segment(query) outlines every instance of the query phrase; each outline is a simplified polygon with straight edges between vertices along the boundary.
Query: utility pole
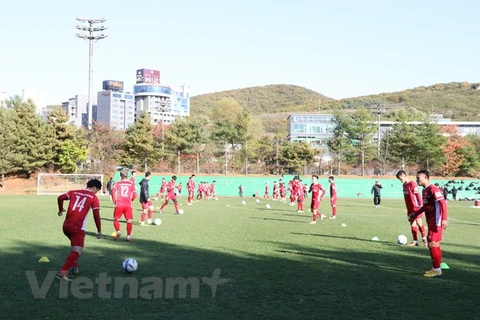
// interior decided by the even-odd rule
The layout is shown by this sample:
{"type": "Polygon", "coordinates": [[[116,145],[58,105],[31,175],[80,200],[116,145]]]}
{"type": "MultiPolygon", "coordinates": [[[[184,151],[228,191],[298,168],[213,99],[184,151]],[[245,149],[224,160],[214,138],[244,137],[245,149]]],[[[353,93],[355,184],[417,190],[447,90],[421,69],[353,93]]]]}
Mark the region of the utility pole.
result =
{"type": "Polygon", "coordinates": [[[380,124],[381,114],[385,112],[385,104],[377,104],[373,107],[373,111],[376,113],[377,113],[378,128],[377,139],[377,151],[378,159],[380,159],[381,141],[381,132],[380,128],[381,128],[380,124]]]}
{"type": "Polygon", "coordinates": [[[102,32],[108,28],[102,24],[107,20],[103,18],[99,19],[79,18],[77,16],[76,20],[81,24],[76,26],[76,30],[77,29],[85,33],[77,33],[76,36],[77,37],[88,41],[89,45],[89,70],[88,93],[88,104],[87,108],[88,118],[87,128],[91,131],[92,121],[92,94],[93,72],[93,66],[92,62],[93,58],[93,45],[100,40],[105,38],[108,36],[102,32]]]}

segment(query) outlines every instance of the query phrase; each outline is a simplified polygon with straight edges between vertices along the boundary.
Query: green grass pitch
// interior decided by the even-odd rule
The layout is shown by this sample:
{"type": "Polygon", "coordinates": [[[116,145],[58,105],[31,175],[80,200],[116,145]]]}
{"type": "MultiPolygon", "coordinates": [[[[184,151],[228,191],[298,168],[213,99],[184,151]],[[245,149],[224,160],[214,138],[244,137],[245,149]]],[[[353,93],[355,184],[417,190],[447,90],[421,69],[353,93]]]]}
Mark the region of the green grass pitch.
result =
{"type": "MultiPolygon", "coordinates": [[[[79,291],[92,297],[80,298],[55,278],[42,298],[34,298],[26,272],[34,273],[41,287],[49,271],[59,269],[69,251],[69,243],[61,229],[63,218],[57,216],[56,196],[0,196],[1,224],[1,252],[0,319],[321,319],[428,319],[435,317],[442,319],[480,319],[480,209],[468,208],[473,203],[449,201],[449,225],[442,244],[444,260],[449,266],[441,278],[427,279],[421,275],[431,267],[428,249],[423,247],[407,247],[396,244],[397,235],[402,234],[411,239],[403,201],[384,199],[381,208],[374,208],[371,199],[339,199],[337,220],[326,220],[310,226],[311,216],[307,209],[302,215],[287,204],[262,200],[259,205],[251,198],[244,198],[246,205],[242,206],[240,198],[221,198],[217,201],[203,200],[186,207],[186,197],[180,198],[185,215],[176,215],[171,203],[160,216],[157,209],[154,217],[162,218],[162,225],[141,227],[136,223],[133,229],[133,243],[125,241],[125,224],[121,223],[123,235],[116,243],[111,236],[113,206],[107,197],[101,197],[101,210],[104,239],[95,239],[95,224],[90,213],[87,225],[87,235],[84,253],[79,261],[80,273],[72,278],[87,278],[93,281],[102,273],[112,281],[101,295],[98,285],[79,291]],[[176,279],[185,278],[193,281],[183,296],[178,285],[167,298],[167,278],[176,279]],[[156,297],[149,298],[139,293],[151,277],[162,279],[164,284],[157,286],[156,297]],[[129,276],[121,270],[122,261],[129,256],[135,258],[139,264],[138,270],[129,276]],[[211,287],[202,278],[211,278],[215,269],[226,282],[218,285],[213,299],[211,287]],[[138,288],[118,284],[129,279],[137,281],[138,288]],[[39,263],[40,256],[48,256],[50,263],[39,263]],[[198,292],[191,292],[196,280],[198,292]],[[271,210],[264,209],[266,202],[271,204],[271,210]],[[375,235],[380,241],[370,241],[375,235]]],[[[321,204],[321,211],[330,216],[328,199],[321,204]]],[[[134,212],[136,222],[140,217],[140,204],[135,200],[134,212]]]]}

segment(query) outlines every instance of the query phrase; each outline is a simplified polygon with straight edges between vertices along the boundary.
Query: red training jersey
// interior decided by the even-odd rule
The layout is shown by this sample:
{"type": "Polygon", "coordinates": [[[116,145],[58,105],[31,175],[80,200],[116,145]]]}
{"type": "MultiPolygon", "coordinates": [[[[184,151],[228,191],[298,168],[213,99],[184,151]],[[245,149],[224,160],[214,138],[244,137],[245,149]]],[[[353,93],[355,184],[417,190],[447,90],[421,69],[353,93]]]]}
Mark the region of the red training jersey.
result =
{"type": "Polygon", "coordinates": [[[195,187],[195,183],[194,180],[190,178],[187,183],[187,190],[190,191],[194,191],[195,187]]]}
{"type": "Polygon", "coordinates": [[[423,206],[415,213],[419,214],[425,212],[427,223],[430,229],[433,226],[441,227],[442,220],[447,220],[448,215],[447,210],[447,205],[442,192],[437,186],[431,184],[426,187],[422,190],[423,206]]]}
{"type": "Polygon", "coordinates": [[[166,184],[166,187],[168,195],[172,195],[172,197],[175,193],[175,181],[172,180],[166,184]]]}
{"type": "Polygon", "coordinates": [[[316,184],[314,184],[312,183],[309,190],[312,194],[312,201],[318,202],[322,198],[323,198],[326,192],[322,185],[318,183],[316,184]]]}
{"type": "Polygon", "coordinates": [[[132,207],[132,202],[137,198],[137,194],[134,186],[131,182],[126,180],[123,180],[115,184],[112,190],[112,200],[116,205],[118,207],[132,207]]]}
{"type": "Polygon", "coordinates": [[[101,232],[100,209],[99,200],[95,194],[88,190],[84,189],[85,190],[73,190],[59,196],[57,200],[59,212],[64,211],[63,204],[64,201],[70,201],[64,223],[64,226],[77,228],[85,231],[88,212],[92,209],[93,211],[95,222],[98,232],[101,232]]]}
{"type": "Polygon", "coordinates": [[[417,183],[412,180],[410,181],[403,184],[403,190],[405,202],[408,214],[414,213],[416,211],[423,205],[422,196],[420,192],[417,183]]]}
{"type": "Polygon", "coordinates": [[[330,198],[337,198],[337,190],[335,182],[331,182],[330,187],[330,198]]]}

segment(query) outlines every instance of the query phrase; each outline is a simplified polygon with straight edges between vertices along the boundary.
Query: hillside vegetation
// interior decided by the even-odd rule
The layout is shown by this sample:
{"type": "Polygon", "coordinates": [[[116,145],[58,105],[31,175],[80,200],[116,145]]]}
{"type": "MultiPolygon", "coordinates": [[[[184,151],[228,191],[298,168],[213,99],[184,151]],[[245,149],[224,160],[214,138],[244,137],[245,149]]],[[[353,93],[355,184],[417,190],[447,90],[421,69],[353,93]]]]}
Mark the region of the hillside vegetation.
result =
{"type": "Polygon", "coordinates": [[[438,113],[454,120],[461,120],[480,121],[480,83],[452,82],[424,87],[418,87],[402,91],[341,99],[333,99],[309,89],[292,85],[271,85],[259,87],[253,87],[201,95],[193,97],[191,103],[191,111],[193,115],[201,115],[210,116],[209,112],[217,101],[226,98],[231,98],[235,100],[242,106],[251,110],[252,114],[262,122],[267,133],[286,134],[286,120],[289,114],[299,112],[312,112],[331,113],[339,109],[352,110],[362,107],[368,107],[380,103],[386,105],[386,112],[382,118],[388,118],[398,109],[409,109],[411,114],[426,115],[438,113]]]}
{"type": "Polygon", "coordinates": [[[319,105],[331,99],[315,91],[298,86],[290,85],[267,85],[269,86],[255,87],[225,91],[201,95],[193,97],[191,103],[191,113],[194,115],[208,115],[210,109],[214,106],[216,102],[224,98],[232,98],[238,102],[241,106],[249,108],[253,114],[264,114],[286,112],[306,112],[317,110],[319,105]]]}

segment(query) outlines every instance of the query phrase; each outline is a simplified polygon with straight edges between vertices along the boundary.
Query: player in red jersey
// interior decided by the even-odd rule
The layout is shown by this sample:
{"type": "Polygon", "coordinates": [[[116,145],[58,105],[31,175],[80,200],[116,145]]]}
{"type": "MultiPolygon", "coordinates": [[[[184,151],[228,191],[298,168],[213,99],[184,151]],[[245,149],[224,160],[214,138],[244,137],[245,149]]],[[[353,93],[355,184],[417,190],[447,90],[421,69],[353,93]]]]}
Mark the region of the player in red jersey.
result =
{"type": "Polygon", "coordinates": [[[310,185],[309,192],[312,193],[312,197],[311,204],[310,208],[313,216],[313,218],[310,224],[316,224],[317,220],[317,217],[320,217],[321,222],[322,221],[324,216],[318,211],[319,205],[320,205],[320,201],[322,201],[326,193],[326,191],[320,183],[318,183],[318,178],[320,178],[316,175],[312,175],[312,184],[310,185]]]}
{"type": "Polygon", "coordinates": [[[146,217],[148,216],[148,224],[152,224],[152,219],[154,207],[151,200],[149,193],[149,181],[151,177],[151,172],[147,171],[145,174],[145,178],[140,182],[140,196],[139,198],[143,211],[141,215],[141,226],[144,226],[146,217]]]}
{"type": "Polygon", "coordinates": [[[217,196],[216,195],[215,187],[216,183],[215,179],[211,184],[209,190],[210,188],[210,196],[213,197],[211,198],[215,200],[217,196]]]}
{"type": "Polygon", "coordinates": [[[71,251],[56,277],[66,280],[69,280],[67,276],[68,272],[74,273],[78,273],[78,261],[83,250],[85,238],[85,231],[88,212],[92,209],[97,230],[97,239],[102,237],[101,229],[100,208],[99,201],[96,195],[98,191],[102,190],[102,185],[100,181],[96,179],[91,179],[87,184],[86,189],[80,190],[73,190],[61,195],[57,198],[58,210],[58,216],[62,216],[64,211],[64,201],[70,201],[63,226],[63,233],[70,239],[71,247],[71,251]]]}
{"type": "Polygon", "coordinates": [[[164,197],[166,188],[166,182],[165,178],[162,178],[161,185],[161,186],[155,197],[156,198],[158,198],[159,194],[161,198],[163,201],[164,197]]]}
{"type": "Polygon", "coordinates": [[[263,198],[266,199],[270,199],[269,192],[269,188],[268,183],[265,183],[265,189],[263,198]]]}
{"type": "Polygon", "coordinates": [[[273,183],[273,199],[274,201],[278,201],[279,199],[279,186],[275,180],[273,183]]]}
{"type": "MultiPolygon", "coordinates": [[[[409,179],[405,171],[401,170],[397,172],[396,177],[403,183],[403,188],[404,198],[407,210],[407,214],[408,220],[410,215],[418,210],[423,205],[422,197],[417,184],[415,181],[409,179]]],[[[418,238],[417,234],[419,230],[423,240],[424,246],[427,246],[427,240],[425,234],[425,229],[422,222],[422,215],[419,215],[415,220],[410,222],[412,236],[414,241],[407,246],[418,246],[418,238]]]]}
{"type": "Polygon", "coordinates": [[[281,178],[279,181],[279,193],[280,199],[284,202],[286,202],[286,192],[285,183],[284,183],[281,178]]]}
{"type": "Polygon", "coordinates": [[[192,174],[189,179],[187,183],[187,193],[188,191],[187,205],[192,205],[192,201],[194,197],[195,187],[196,186],[195,183],[194,178],[195,180],[195,174],[192,174]]]}
{"type": "Polygon", "coordinates": [[[335,181],[334,183],[334,178],[333,176],[329,176],[328,180],[330,184],[330,202],[332,210],[332,217],[331,215],[330,219],[336,219],[337,207],[336,209],[337,199],[337,189],[335,181]]]}
{"type": "Polygon", "coordinates": [[[410,216],[410,221],[414,221],[416,217],[425,212],[426,219],[428,227],[428,234],[427,239],[433,268],[430,270],[425,272],[424,276],[429,278],[442,276],[441,266],[442,254],[440,246],[443,230],[448,227],[447,219],[448,219],[447,205],[442,192],[438,187],[430,183],[428,170],[421,170],[417,172],[417,183],[424,188],[422,192],[423,204],[421,208],[412,214],[410,216]]]}
{"type": "Polygon", "coordinates": [[[117,240],[121,235],[119,220],[123,214],[127,223],[126,229],[127,231],[127,241],[131,241],[131,233],[133,225],[133,214],[132,203],[136,198],[137,196],[135,188],[131,181],[127,180],[128,178],[128,172],[124,171],[120,172],[121,182],[116,183],[112,191],[112,200],[115,205],[114,214],[114,227],[116,231],[116,235],[114,236],[114,240],[117,240]]]}
{"type": "Polygon", "coordinates": [[[296,176],[289,182],[290,198],[290,206],[294,206],[297,199],[297,194],[298,190],[297,189],[297,185],[298,177],[296,176]]]}
{"type": "Polygon", "coordinates": [[[297,179],[296,182],[296,188],[295,188],[297,191],[296,195],[297,201],[297,211],[298,213],[302,213],[304,212],[304,208],[303,203],[305,196],[304,187],[301,179],[297,179]]]}
{"type": "Polygon", "coordinates": [[[136,180],[135,175],[136,177],[136,172],[135,170],[131,170],[131,176],[130,181],[135,187],[136,183],[136,180]]]}
{"type": "Polygon", "coordinates": [[[168,204],[171,199],[173,201],[176,212],[177,214],[178,212],[178,205],[175,193],[175,189],[176,187],[175,185],[177,178],[176,176],[172,176],[172,180],[167,183],[166,187],[167,195],[165,199],[165,201],[162,205],[160,209],[160,213],[162,213],[162,211],[168,204]]]}

